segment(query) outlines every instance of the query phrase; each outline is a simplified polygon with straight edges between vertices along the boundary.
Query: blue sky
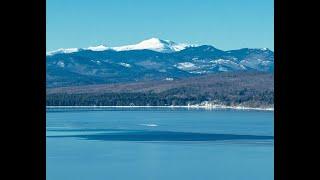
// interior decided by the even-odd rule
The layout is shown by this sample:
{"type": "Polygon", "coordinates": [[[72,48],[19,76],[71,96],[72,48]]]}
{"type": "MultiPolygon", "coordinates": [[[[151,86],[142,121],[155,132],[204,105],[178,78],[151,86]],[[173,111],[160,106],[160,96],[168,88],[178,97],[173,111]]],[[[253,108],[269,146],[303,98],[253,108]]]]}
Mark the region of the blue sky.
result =
{"type": "Polygon", "coordinates": [[[237,49],[246,47],[251,48],[261,48],[266,47],[274,50],[274,17],[273,0],[47,0],[46,33],[47,47],[47,51],[54,50],[60,48],[85,47],[102,44],[113,46],[132,44],[136,43],[142,40],[154,37],[180,42],[199,44],[209,44],[223,50],[237,49]]]}

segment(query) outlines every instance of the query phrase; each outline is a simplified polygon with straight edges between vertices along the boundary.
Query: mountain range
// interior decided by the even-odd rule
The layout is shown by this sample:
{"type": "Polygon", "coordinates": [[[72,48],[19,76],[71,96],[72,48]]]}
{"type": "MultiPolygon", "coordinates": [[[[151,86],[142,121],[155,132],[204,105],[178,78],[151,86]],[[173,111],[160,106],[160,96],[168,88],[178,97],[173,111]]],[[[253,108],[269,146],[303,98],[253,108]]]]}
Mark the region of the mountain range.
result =
{"type": "Polygon", "coordinates": [[[129,45],[114,47],[110,47],[103,45],[85,48],[79,48],[59,49],[55,51],[48,52],[46,58],[46,84],[48,88],[55,87],[75,86],[84,85],[100,84],[121,83],[156,80],[164,80],[168,81],[209,74],[223,72],[268,72],[272,73],[274,68],[274,52],[266,48],[245,48],[234,50],[228,50],[226,51],[218,49],[210,45],[195,45],[183,43],[178,43],[171,41],[152,38],[133,45],[129,45]]]}

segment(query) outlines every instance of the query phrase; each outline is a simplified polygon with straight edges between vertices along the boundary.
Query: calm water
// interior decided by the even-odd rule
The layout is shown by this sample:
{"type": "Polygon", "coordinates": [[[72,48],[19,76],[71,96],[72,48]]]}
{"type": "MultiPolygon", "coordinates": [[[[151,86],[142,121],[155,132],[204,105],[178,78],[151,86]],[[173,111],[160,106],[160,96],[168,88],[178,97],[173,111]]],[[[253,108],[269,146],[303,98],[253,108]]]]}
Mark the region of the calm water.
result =
{"type": "Polygon", "coordinates": [[[273,130],[273,112],[261,111],[217,110],[158,109],[109,109],[100,110],[47,110],[47,139],[46,143],[47,149],[47,180],[272,180],[274,172],[273,159],[274,155],[273,130]]]}

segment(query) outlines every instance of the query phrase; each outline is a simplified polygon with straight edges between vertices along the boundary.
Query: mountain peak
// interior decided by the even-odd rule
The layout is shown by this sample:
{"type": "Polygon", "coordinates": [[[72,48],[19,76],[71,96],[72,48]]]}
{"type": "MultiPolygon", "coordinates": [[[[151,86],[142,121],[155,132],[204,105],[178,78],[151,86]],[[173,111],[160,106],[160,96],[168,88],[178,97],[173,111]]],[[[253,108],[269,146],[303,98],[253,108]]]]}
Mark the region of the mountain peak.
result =
{"type": "Polygon", "coordinates": [[[148,39],[147,39],[140,42],[140,43],[143,42],[155,42],[160,43],[164,41],[165,40],[158,39],[160,38],[153,37],[148,39]]]}
{"type": "Polygon", "coordinates": [[[164,40],[159,38],[153,37],[148,39],[147,39],[140,42],[139,44],[155,44],[170,45],[175,45],[179,43],[176,43],[170,40],[164,40]]]}
{"type": "Polygon", "coordinates": [[[155,49],[158,49],[165,48],[166,45],[170,45],[169,44],[167,41],[159,39],[160,38],[153,38],[155,37],[148,39],[142,41],[137,44],[133,45],[134,46],[137,48],[155,49]]]}
{"type": "Polygon", "coordinates": [[[87,50],[98,51],[104,51],[110,49],[110,48],[106,46],[101,44],[102,45],[94,46],[93,46],[86,48],[87,50]]]}
{"type": "Polygon", "coordinates": [[[168,40],[163,40],[158,38],[152,37],[152,38],[144,40],[138,43],[133,45],[129,45],[117,47],[111,48],[117,51],[139,50],[147,49],[159,52],[168,53],[182,50],[186,48],[187,47],[192,46],[187,44],[181,43],[176,43],[172,41],[168,40]]]}

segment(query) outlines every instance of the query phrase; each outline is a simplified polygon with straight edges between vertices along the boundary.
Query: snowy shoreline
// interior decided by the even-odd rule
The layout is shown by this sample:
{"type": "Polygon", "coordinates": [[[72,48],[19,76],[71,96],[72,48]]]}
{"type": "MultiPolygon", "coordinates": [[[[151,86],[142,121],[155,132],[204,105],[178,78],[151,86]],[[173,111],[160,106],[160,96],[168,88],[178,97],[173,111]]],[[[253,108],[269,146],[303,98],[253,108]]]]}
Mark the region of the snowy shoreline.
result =
{"type": "Polygon", "coordinates": [[[102,108],[100,109],[107,108],[173,108],[171,109],[177,108],[196,109],[205,109],[209,110],[220,109],[225,109],[244,110],[250,110],[269,111],[274,111],[274,108],[259,108],[240,106],[234,106],[216,105],[189,105],[187,106],[46,106],[47,109],[62,109],[64,108],[69,109],[86,108],[90,108],[94,109],[95,108],[97,109],[102,108]]]}

